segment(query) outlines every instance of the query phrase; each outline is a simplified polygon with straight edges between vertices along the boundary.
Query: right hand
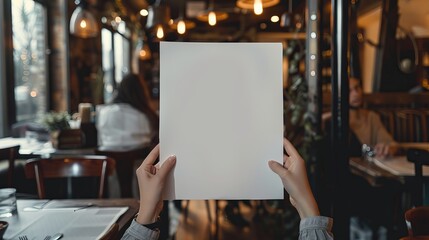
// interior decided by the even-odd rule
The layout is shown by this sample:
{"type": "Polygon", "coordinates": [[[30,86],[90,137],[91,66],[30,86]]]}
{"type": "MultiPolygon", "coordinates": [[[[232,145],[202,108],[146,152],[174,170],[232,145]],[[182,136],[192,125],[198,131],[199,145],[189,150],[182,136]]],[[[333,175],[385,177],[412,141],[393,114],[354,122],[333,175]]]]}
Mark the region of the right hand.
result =
{"type": "Polygon", "coordinates": [[[310,187],[307,177],[305,162],[304,161],[295,148],[287,139],[284,139],[284,148],[289,156],[284,156],[283,160],[284,164],[282,165],[275,161],[271,160],[269,162],[269,166],[273,172],[279,175],[283,183],[285,189],[289,194],[291,203],[297,210],[301,218],[305,218],[320,215],[318,207],[310,187]]]}
{"type": "Polygon", "coordinates": [[[138,169],[136,171],[138,181],[140,196],[140,206],[139,213],[136,219],[137,222],[141,224],[147,224],[155,222],[162,208],[162,194],[168,175],[172,173],[174,167],[176,162],[176,157],[173,155],[167,158],[167,159],[160,167],[160,163],[153,165],[159,155],[159,143],[149,154],[138,169]]]}

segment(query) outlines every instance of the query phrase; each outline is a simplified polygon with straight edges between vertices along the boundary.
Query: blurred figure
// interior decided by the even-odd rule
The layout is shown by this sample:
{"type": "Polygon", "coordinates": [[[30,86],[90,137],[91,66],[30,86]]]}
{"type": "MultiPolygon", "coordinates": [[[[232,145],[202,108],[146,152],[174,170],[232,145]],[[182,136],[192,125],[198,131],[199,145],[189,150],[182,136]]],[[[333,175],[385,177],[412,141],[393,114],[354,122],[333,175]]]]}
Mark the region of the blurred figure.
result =
{"type": "Polygon", "coordinates": [[[349,116],[349,123],[351,131],[356,137],[358,141],[359,155],[360,157],[362,143],[374,147],[376,156],[381,157],[385,157],[389,155],[394,155],[397,151],[397,144],[382,123],[378,114],[372,111],[362,108],[363,100],[363,95],[362,84],[360,80],[356,78],[349,78],[349,103],[350,107],[349,116]]]}
{"type": "Polygon", "coordinates": [[[154,110],[150,108],[149,97],[144,90],[142,83],[138,76],[133,73],[124,77],[119,86],[111,104],[104,105],[99,109],[97,123],[97,127],[100,146],[125,146],[142,145],[150,142],[158,136],[158,132],[159,124],[158,117],[154,110]]]}
{"type": "MultiPolygon", "coordinates": [[[[382,158],[387,156],[396,154],[398,149],[397,144],[382,123],[378,114],[373,111],[362,108],[363,102],[363,95],[362,84],[360,80],[353,77],[349,79],[349,105],[350,109],[349,114],[349,126],[351,131],[349,133],[349,144],[350,156],[362,156],[362,145],[365,144],[371,146],[375,152],[376,156],[382,158]]],[[[328,127],[330,126],[326,122],[331,119],[331,112],[322,114],[322,119],[328,127]]]]}

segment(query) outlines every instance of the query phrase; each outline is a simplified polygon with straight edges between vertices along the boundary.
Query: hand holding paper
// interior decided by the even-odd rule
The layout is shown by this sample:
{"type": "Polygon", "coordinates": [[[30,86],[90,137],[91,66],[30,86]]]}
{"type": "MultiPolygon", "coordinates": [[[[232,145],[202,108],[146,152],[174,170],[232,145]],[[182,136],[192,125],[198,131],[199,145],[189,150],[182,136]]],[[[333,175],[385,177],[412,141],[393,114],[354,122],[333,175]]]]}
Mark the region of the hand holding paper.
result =
{"type": "Polygon", "coordinates": [[[318,207],[311,190],[307,177],[305,162],[304,161],[295,148],[287,139],[284,139],[284,147],[288,155],[284,155],[284,161],[283,166],[275,161],[269,161],[269,166],[273,171],[279,175],[283,183],[284,187],[290,196],[290,200],[292,204],[297,210],[301,218],[303,218],[320,215],[318,207]]]}
{"type": "Polygon", "coordinates": [[[159,154],[159,145],[157,145],[149,154],[143,162],[136,172],[138,180],[139,185],[140,199],[140,206],[139,213],[137,218],[137,222],[141,224],[147,224],[155,222],[162,208],[162,194],[165,184],[167,176],[171,173],[174,167],[176,162],[176,156],[170,156],[159,168],[159,163],[155,166],[153,165],[159,154]]]}

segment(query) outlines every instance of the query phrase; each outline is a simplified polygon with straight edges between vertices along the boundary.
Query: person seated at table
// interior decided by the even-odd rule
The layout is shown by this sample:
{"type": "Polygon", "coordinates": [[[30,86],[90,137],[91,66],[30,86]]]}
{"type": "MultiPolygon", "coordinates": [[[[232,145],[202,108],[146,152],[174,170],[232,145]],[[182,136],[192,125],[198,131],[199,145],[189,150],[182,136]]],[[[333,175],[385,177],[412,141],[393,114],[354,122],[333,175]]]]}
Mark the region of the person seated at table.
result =
{"type": "MultiPolygon", "coordinates": [[[[157,142],[159,123],[157,114],[151,108],[149,102],[149,97],[139,76],[134,74],[129,74],[124,76],[114,94],[112,102],[104,105],[97,106],[97,119],[96,123],[98,134],[98,142],[100,147],[135,146],[144,145],[153,141],[157,142]]],[[[114,198],[120,197],[119,186],[115,173],[113,177],[109,177],[109,197],[114,198]]],[[[133,178],[132,187],[134,196],[138,197],[137,180],[133,178]]],[[[140,165],[141,161],[135,161],[134,170],[140,165]]]]}
{"type": "MultiPolygon", "coordinates": [[[[349,133],[349,148],[351,156],[361,156],[362,152],[362,145],[367,144],[373,148],[377,157],[385,157],[389,155],[395,155],[398,151],[397,143],[395,142],[393,138],[383,125],[378,114],[370,110],[362,108],[363,102],[363,93],[361,80],[357,78],[351,77],[349,80],[349,126],[351,131],[349,133]]],[[[322,114],[323,121],[326,122],[331,119],[331,112],[322,114]]]]}
{"type": "MultiPolygon", "coordinates": [[[[348,151],[349,157],[362,157],[362,145],[366,144],[372,147],[375,152],[375,157],[380,159],[397,154],[398,150],[397,144],[382,123],[378,114],[373,111],[362,108],[363,102],[363,93],[361,80],[350,76],[349,81],[349,128],[350,126],[348,151]]],[[[396,183],[386,181],[384,185],[376,188],[372,186],[364,178],[352,174],[349,178],[349,185],[352,190],[349,200],[350,210],[351,216],[356,217],[359,225],[368,225],[372,230],[374,235],[378,234],[379,227],[387,227],[390,232],[387,234],[391,234],[392,230],[394,214],[397,209],[392,199],[398,199],[400,188],[396,183]]],[[[331,113],[323,113],[322,118],[328,128],[327,120],[331,119],[331,113]]],[[[331,152],[325,152],[324,159],[331,159],[331,152]]],[[[328,136],[330,134],[329,130],[326,130],[328,136]]],[[[332,149],[332,147],[326,147],[326,149],[332,149]]]]}
{"type": "Polygon", "coordinates": [[[149,97],[144,88],[142,81],[138,75],[132,74],[124,76],[117,89],[114,97],[112,103],[104,105],[99,108],[97,119],[97,128],[100,146],[126,146],[143,145],[150,142],[157,136],[159,125],[158,117],[154,110],[150,107],[149,101],[149,97]]]}
{"type": "MultiPolygon", "coordinates": [[[[291,143],[286,138],[283,144],[288,156],[284,155],[283,165],[273,160],[267,162],[272,171],[278,175],[290,197],[290,201],[297,210],[301,218],[299,239],[334,239],[331,230],[333,222],[331,218],[320,216],[319,210],[308,181],[307,176],[305,162],[291,143]]],[[[159,234],[156,223],[158,218],[159,212],[162,206],[162,194],[167,177],[172,171],[176,163],[176,156],[170,156],[159,168],[159,165],[153,165],[159,154],[159,145],[157,145],[146,158],[136,172],[138,180],[140,192],[140,206],[138,214],[122,237],[123,240],[154,240],[158,238],[159,234]]]]}

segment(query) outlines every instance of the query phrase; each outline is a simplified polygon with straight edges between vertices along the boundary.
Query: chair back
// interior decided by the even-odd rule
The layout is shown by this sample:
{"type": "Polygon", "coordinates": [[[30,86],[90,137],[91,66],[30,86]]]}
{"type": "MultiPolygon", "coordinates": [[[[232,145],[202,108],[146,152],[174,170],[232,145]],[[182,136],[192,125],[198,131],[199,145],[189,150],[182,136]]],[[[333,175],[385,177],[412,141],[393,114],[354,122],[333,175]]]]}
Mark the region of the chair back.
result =
{"type": "Polygon", "coordinates": [[[420,149],[408,149],[407,154],[407,160],[414,163],[415,169],[415,181],[414,188],[415,186],[414,193],[414,206],[421,206],[423,203],[424,184],[423,173],[423,166],[425,165],[429,166],[429,151],[424,150],[420,149]]]}
{"type": "Polygon", "coordinates": [[[425,236],[429,239],[429,206],[424,206],[426,207],[418,207],[407,210],[405,214],[405,218],[408,231],[408,234],[410,238],[414,237],[425,236]]]}
{"type": "Polygon", "coordinates": [[[96,154],[110,157],[116,160],[116,170],[120,186],[121,196],[123,198],[127,198],[132,197],[132,180],[135,176],[134,167],[134,161],[140,159],[144,159],[150,152],[154,146],[150,144],[146,146],[132,146],[100,147],[96,149],[96,154]]]}
{"type": "Polygon", "coordinates": [[[15,167],[15,159],[18,157],[20,145],[12,145],[10,146],[0,147],[0,160],[8,160],[7,182],[7,187],[13,187],[13,183],[15,167]]]}
{"type": "Polygon", "coordinates": [[[80,157],[52,158],[53,159],[45,158],[31,159],[26,162],[25,169],[26,178],[36,179],[38,193],[38,197],[42,199],[46,197],[45,188],[45,179],[54,178],[64,178],[87,177],[99,177],[98,199],[103,197],[105,181],[106,181],[106,176],[112,175],[115,168],[115,161],[111,158],[103,156],[82,156],[80,157]]]}

